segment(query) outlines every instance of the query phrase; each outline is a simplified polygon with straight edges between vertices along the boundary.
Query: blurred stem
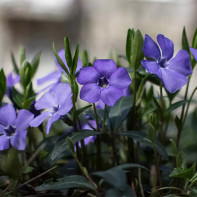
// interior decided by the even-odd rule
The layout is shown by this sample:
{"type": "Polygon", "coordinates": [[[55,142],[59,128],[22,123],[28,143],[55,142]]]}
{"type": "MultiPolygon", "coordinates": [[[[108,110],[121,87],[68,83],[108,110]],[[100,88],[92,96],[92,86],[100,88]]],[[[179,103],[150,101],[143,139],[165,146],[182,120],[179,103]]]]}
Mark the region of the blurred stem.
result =
{"type": "Polygon", "coordinates": [[[93,103],[93,107],[96,121],[97,131],[99,131],[99,126],[98,117],[96,109],[95,103],[93,103]]]}
{"type": "Polygon", "coordinates": [[[119,165],[119,158],[118,157],[116,148],[115,143],[115,136],[113,132],[111,136],[112,140],[111,140],[113,155],[113,165],[119,165]]]}
{"type": "Polygon", "coordinates": [[[158,138],[160,142],[161,142],[163,130],[163,96],[162,85],[160,82],[160,101],[161,109],[159,117],[159,129],[158,138]]]}
{"type": "MultiPolygon", "coordinates": [[[[179,129],[178,128],[177,139],[176,143],[177,145],[177,150],[179,147],[180,139],[181,135],[184,125],[183,119],[184,117],[185,107],[185,103],[182,107],[181,115],[180,119],[182,124],[181,125],[179,129]]],[[[184,98],[185,101],[187,98],[189,87],[191,77],[188,78],[188,83],[187,84],[185,93],[184,98]]]]}
{"type": "Polygon", "coordinates": [[[105,104],[104,116],[102,125],[102,129],[101,133],[104,133],[105,125],[107,112],[107,105],[105,104]]]}

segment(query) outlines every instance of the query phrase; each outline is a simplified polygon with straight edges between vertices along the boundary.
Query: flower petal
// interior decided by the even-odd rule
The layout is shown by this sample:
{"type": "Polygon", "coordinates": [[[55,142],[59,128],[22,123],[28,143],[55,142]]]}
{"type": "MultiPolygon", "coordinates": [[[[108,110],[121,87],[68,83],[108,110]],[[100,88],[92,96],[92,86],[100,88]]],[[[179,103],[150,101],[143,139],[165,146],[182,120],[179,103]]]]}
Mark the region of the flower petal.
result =
{"type": "Polygon", "coordinates": [[[162,75],[162,79],[161,79],[164,86],[170,93],[173,93],[182,88],[187,82],[187,77],[172,70],[167,69],[165,68],[166,69],[161,69],[162,75]]]}
{"type": "Polygon", "coordinates": [[[106,77],[110,78],[110,77],[113,73],[114,72],[116,71],[117,67],[116,63],[111,59],[98,59],[100,60],[96,60],[93,65],[94,65],[94,67],[98,72],[100,77],[106,76],[106,77]]]}
{"type": "Polygon", "coordinates": [[[20,133],[18,133],[15,135],[11,137],[10,138],[11,145],[15,148],[19,150],[24,150],[26,146],[26,137],[27,131],[25,130],[24,129],[21,133],[21,130],[20,133]]]}
{"type": "Polygon", "coordinates": [[[60,81],[61,79],[62,72],[59,70],[58,71],[52,72],[47,75],[46,76],[41,78],[37,80],[37,83],[40,85],[47,82],[51,82],[55,83],[60,81]]]}
{"type": "Polygon", "coordinates": [[[151,58],[158,59],[162,56],[161,55],[158,45],[154,42],[150,36],[146,34],[145,37],[144,43],[143,50],[145,56],[151,58]]]}
{"type": "Polygon", "coordinates": [[[149,73],[156,74],[160,79],[161,77],[161,69],[159,65],[156,61],[146,60],[142,60],[141,63],[146,69],[149,73]]]}
{"type": "Polygon", "coordinates": [[[28,126],[29,128],[29,123],[33,120],[34,116],[35,115],[30,112],[26,110],[22,109],[23,110],[19,110],[18,115],[16,119],[16,123],[15,123],[17,130],[23,130],[27,129],[28,126]]]}
{"type": "Polygon", "coordinates": [[[122,97],[122,95],[123,93],[121,89],[111,86],[108,87],[103,89],[102,88],[101,95],[101,99],[103,102],[104,103],[109,106],[113,106],[120,97],[122,97]]]}
{"type": "Polygon", "coordinates": [[[94,103],[99,101],[100,99],[100,92],[101,90],[99,86],[95,83],[89,83],[85,85],[81,88],[80,94],[80,98],[91,103],[94,103]]]}
{"type": "Polygon", "coordinates": [[[93,83],[95,82],[96,84],[99,78],[99,75],[97,71],[94,67],[90,66],[87,67],[83,67],[80,71],[78,75],[77,80],[79,84],[84,85],[87,83],[93,83]]]}
{"type": "Polygon", "coordinates": [[[53,114],[49,119],[47,125],[47,129],[46,133],[49,134],[51,127],[54,122],[60,118],[60,115],[57,113],[53,114]]]}
{"type": "Polygon", "coordinates": [[[119,68],[111,75],[110,80],[110,86],[114,86],[121,89],[127,88],[131,83],[132,81],[126,69],[122,67],[119,68]]]}
{"type": "Polygon", "coordinates": [[[10,125],[15,123],[16,117],[16,113],[14,107],[10,104],[8,104],[0,108],[0,124],[4,125],[5,126],[10,125]]]}
{"type": "Polygon", "coordinates": [[[38,110],[44,109],[51,108],[57,105],[56,101],[54,97],[55,96],[50,93],[51,92],[46,92],[35,104],[35,108],[38,110]]]}
{"type": "Polygon", "coordinates": [[[41,115],[40,115],[35,118],[30,122],[30,126],[32,127],[36,127],[40,125],[45,119],[51,115],[52,114],[48,111],[43,112],[41,115]]]}
{"type": "Polygon", "coordinates": [[[17,74],[14,78],[12,71],[6,78],[6,83],[7,87],[12,87],[17,83],[20,81],[20,76],[18,75],[17,74]]]}
{"type": "Polygon", "coordinates": [[[190,48],[190,51],[194,57],[194,58],[197,62],[197,49],[193,48],[190,48]]]}
{"type": "Polygon", "coordinates": [[[70,97],[66,99],[64,104],[62,105],[58,111],[58,114],[63,115],[67,114],[72,108],[73,106],[72,100],[72,96],[70,96],[70,97]]]}
{"type": "Polygon", "coordinates": [[[57,104],[62,105],[68,98],[72,97],[72,95],[71,88],[69,83],[60,83],[55,86],[54,87],[52,91],[52,93],[54,96],[57,104]]]}
{"type": "Polygon", "coordinates": [[[5,150],[9,148],[9,138],[5,137],[7,136],[1,135],[0,138],[0,151],[5,150]]]}
{"type": "Polygon", "coordinates": [[[192,73],[192,69],[190,59],[190,57],[186,50],[180,50],[177,54],[172,60],[168,62],[167,68],[174,71],[179,73],[185,76],[191,75],[192,73]]]}
{"type": "Polygon", "coordinates": [[[160,34],[157,36],[157,40],[161,49],[162,53],[162,57],[167,58],[165,59],[170,60],[172,58],[174,50],[174,46],[173,42],[169,39],[165,37],[163,36],[165,35],[160,34]]]}

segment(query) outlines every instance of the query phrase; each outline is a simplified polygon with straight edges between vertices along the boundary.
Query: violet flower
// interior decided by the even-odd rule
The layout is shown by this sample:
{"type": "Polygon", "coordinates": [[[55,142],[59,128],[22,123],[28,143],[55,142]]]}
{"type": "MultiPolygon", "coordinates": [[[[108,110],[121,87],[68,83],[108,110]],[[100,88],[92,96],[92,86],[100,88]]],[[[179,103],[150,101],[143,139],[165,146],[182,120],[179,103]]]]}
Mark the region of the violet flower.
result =
{"type": "Polygon", "coordinates": [[[38,110],[46,109],[45,110],[47,111],[45,111],[40,115],[30,122],[30,124],[32,127],[36,127],[40,125],[47,117],[50,117],[47,124],[47,135],[50,131],[51,125],[60,118],[60,116],[67,114],[72,108],[72,94],[70,86],[67,82],[67,84],[63,83],[59,83],[52,89],[48,92],[43,95],[35,104],[35,108],[38,110]]]}
{"type": "Polygon", "coordinates": [[[192,54],[195,60],[197,61],[197,49],[193,48],[190,47],[190,51],[192,54]]]}
{"type": "Polygon", "coordinates": [[[9,148],[9,144],[11,143],[11,145],[15,148],[19,150],[24,150],[26,146],[26,139],[27,129],[29,126],[29,122],[33,119],[34,115],[30,112],[24,109],[20,110],[19,111],[17,116],[16,118],[16,113],[14,107],[10,104],[8,104],[0,108],[0,150],[4,150],[9,148]]]}
{"type": "Polygon", "coordinates": [[[10,99],[11,95],[11,92],[14,85],[20,81],[20,76],[19,75],[13,76],[13,73],[12,72],[6,76],[6,94],[10,99]]]}
{"type": "Polygon", "coordinates": [[[191,75],[192,73],[192,69],[189,54],[184,50],[180,50],[174,58],[173,59],[174,46],[173,42],[169,39],[160,34],[157,37],[157,41],[159,45],[159,46],[154,42],[150,36],[146,34],[143,49],[144,55],[149,58],[151,58],[154,60],[142,60],[141,62],[148,72],[155,74],[159,77],[164,86],[170,93],[174,93],[187,83],[187,76],[191,75]]]}
{"type": "MultiPolygon", "coordinates": [[[[59,64],[56,58],[55,59],[55,63],[58,68],[58,70],[50,73],[44,77],[39,79],[38,79],[37,83],[39,84],[37,85],[41,85],[45,83],[50,82],[50,84],[46,86],[43,90],[47,89],[52,88],[56,85],[61,82],[62,72],[63,71],[64,73],[64,71],[59,64]]],[[[59,51],[58,54],[61,59],[65,65],[69,72],[69,68],[66,61],[65,56],[65,50],[63,49],[59,51]]],[[[78,65],[77,63],[76,74],[82,67],[82,63],[80,59],[78,59],[78,65]]]]}
{"type": "Polygon", "coordinates": [[[111,106],[113,106],[120,97],[122,97],[123,93],[123,89],[127,88],[130,85],[131,81],[130,77],[128,73],[125,68],[122,67],[118,68],[114,61],[111,59],[105,59],[101,60],[96,60],[92,66],[87,67],[83,67],[80,71],[77,79],[79,84],[84,85],[81,90],[80,94],[80,98],[91,103],[94,103],[100,101],[98,100],[102,100],[104,104],[111,106]]]}

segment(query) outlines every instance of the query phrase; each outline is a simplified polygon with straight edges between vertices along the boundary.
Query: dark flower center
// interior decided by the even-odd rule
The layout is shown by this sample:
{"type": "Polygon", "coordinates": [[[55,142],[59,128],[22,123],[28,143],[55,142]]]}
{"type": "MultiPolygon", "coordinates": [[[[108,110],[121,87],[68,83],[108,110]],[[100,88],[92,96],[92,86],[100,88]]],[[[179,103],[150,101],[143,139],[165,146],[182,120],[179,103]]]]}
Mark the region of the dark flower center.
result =
{"type": "Polygon", "coordinates": [[[167,67],[166,66],[167,59],[162,57],[158,59],[158,61],[159,65],[163,68],[167,67]]]}
{"type": "Polygon", "coordinates": [[[60,105],[55,106],[53,108],[53,112],[57,112],[60,108],[60,105]]]}
{"type": "Polygon", "coordinates": [[[7,126],[4,130],[4,134],[9,137],[14,135],[16,130],[16,127],[12,125],[7,126]]]}
{"type": "Polygon", "coordinates": [[[109,82],[109,81],[105,76],[100,78],[99,79],[97,84],[102,88],[104,88],[108,86],[109,82]]]}

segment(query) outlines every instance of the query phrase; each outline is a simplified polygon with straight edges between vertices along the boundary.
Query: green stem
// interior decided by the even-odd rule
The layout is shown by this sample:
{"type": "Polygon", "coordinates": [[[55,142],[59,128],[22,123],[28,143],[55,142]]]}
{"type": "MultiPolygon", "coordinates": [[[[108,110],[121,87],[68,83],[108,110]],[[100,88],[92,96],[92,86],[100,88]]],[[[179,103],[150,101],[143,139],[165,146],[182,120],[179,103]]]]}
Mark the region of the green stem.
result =
{"type": "Polygon", "coordinates": [[[104,133],[105,125],[107,112],[107,105],[105,104],[104,116],[102,125],[102,129],[101,133],[104,133]]]}
{"type": "Polygon", "coordinates": [[[160,142],[161,142],[163,130],[163,113],[162,115],[163,111],[163,94],[162,89],[162,85],[160,82],[160,99],[161,111],[158,113],[160,113],[159,116],[159,131],[158,138],[160,142]]]}
{"type": "Polygon", "coordinates": [[[97,131],[99,131],[99,126],[98,117],[96,109],[95,103],[93,103],[93,107],[96,121],[97,131]]]}

